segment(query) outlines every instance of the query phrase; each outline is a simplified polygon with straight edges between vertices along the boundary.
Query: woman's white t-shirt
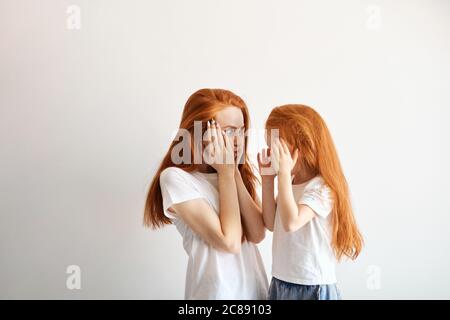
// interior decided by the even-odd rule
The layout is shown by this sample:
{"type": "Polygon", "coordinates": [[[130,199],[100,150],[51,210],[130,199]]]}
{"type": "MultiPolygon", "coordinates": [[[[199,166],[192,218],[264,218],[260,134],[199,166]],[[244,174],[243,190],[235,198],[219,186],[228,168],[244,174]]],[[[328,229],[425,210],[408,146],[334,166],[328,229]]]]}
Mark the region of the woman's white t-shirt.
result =
{"type": "Polygon", "coordinates": [[[306,285],[313,285],[332,284],[336,283],[335,267],[336,261],[335,255],[331,245],[332,237],[332,233],[331,214],[333,203],[331,191],[320,175],[302,184],[292,186],[294,197],[297,203],[309,206],[316,214],[312,220],[295,232],[286,232],[281,224],[280,214],[277,209],[276,213],[273,236],[273,253],[272,274],[275,278],[292,283],[306,285]]]}
{"type": "Polygon", "coordinates": [[[162,171],[160,178],[160,185],[162,193],[164,214],[172,219],[183,240],[183,246],[188,256],[188,262],[185,291],[185,299],[265,299],[267,295],[268,283],[263,263],[257,245],[247,241],[242,242],[240,253],[236,254],[229,253],[218,250],[208,244],[189,228],[181,218],[175,216],[168,210],[172,205],[190,200],[202,198],[209,203],[218,215],[219,209],[218,178],[216,173],[207,174],[198,172],[189,173],[177,167],[169,167],[162,171]]]}

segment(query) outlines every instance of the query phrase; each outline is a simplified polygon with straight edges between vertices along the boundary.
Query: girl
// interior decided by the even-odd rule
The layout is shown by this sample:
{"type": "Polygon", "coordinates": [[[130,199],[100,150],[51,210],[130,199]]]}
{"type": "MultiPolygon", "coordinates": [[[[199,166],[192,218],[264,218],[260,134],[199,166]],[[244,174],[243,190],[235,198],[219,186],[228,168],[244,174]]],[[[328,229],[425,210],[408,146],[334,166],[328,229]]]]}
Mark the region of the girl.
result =
{"type": "Polygon", "coordinates": [[[351,206],[348,187],[332,139],[325,123],[318,113],[310,107],[302,105],[285,105],[273,109],[266,122],[266,133],[270,133],[271,139],[266,135],[266,140],[269,148],[258,154],[258,161],[262,178],[262,207],[264,223],[269,230],[273,231],[273,250],[272,279],[269,290],[269,299],[342,299],[336,285],[335,262],[345,256],[355,259],[361,251],[363,240],[355,222],[351,206]],[[278,175],[278,197],[274,200],[274,178],[278,175]],[[272,136],[278,132],[280,139],[272,136]]]}
{"type": "Polygon", "coordinates": [[[261,242],[265,234],[265,227],[256,201],[255,183],[256,179],[249,164],[245,151],[247,142],[245,132],[249,127],[249,116],[246,104],[242,99],[230,91],[218,89],[202,89],[191,95],[184,108],[179,131],[183,138],[182,149],[174,139],[155,176],[148,192],[144,215],[144,225],[156,228],[173,222],[183,238],[183,246],[188,256],[188,263],[185,287],[185,299],[263,299],[266,295],[268,284],[262,260],[255,243],[261,242]],[[196,134],[200,131],[200,137],[196,134]]]}

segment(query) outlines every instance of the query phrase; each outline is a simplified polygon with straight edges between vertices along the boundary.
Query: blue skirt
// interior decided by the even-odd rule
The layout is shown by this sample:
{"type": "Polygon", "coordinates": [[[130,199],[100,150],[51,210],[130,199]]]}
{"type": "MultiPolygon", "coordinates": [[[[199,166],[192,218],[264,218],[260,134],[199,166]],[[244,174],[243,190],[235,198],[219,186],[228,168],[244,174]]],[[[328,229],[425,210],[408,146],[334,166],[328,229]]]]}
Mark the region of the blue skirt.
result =
{"type": "Polygon", "coordinates": [[[338,289],[336,284],[324,285],[303,285],[286,282],[273,277],[269,288],[268,300],[341,300],[341,295],[338,289]]]}

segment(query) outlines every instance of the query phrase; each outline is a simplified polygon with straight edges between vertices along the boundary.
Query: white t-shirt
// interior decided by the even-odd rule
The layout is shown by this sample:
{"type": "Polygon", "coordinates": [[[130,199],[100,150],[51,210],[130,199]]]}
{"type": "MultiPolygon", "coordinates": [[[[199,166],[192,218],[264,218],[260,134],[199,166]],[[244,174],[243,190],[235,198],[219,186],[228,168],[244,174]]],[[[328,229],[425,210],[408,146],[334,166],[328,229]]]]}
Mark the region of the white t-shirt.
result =
{"type": "Polygon", "coordinates": [[[278,209],[276,213],[273,236],[273,253],[272,274],[274,277],[287,282],[305,285],[313,285],[332,284],[336,283],[335,267],[336,263],[336,258],[331,245],[332,235],[331,213],[333,203],[331,191],[320,175],[304,183],[292,186],[294,197],[297,203],[307,205],[317,214],[312,220],[295,232],[286,232],[283,227],[278,209]]]}
{"type": "Polygon", "coordinates": [[[257,246],[253,243],[246,241],[242,242],[240,254],[233,254],[218,250],[208,244],[189,228],[181,218],[175,216],[167,209],[174,204],[194,199],[204,198],[218,215],[219,209],[218,178],[216,173],[206,174],[198,172],[189,173],[177,167],[169,167],[162,171],[160,178],[160,184],[162,192],[164,214],[171,218],[183,239],[183,246],[188,256],[188,262],[185,291],[185,299],[265,299],[267,295],[268,283],[263,263],[257,246]]]}

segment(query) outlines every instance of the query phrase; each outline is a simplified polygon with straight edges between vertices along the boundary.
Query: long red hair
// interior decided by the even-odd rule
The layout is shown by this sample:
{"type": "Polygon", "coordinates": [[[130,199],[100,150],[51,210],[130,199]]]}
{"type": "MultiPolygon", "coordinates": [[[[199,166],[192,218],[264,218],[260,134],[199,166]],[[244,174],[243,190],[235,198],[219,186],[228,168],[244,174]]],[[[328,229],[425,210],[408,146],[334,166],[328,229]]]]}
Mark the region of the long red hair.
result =
{"type": "Polygon", "coordinates": [[[333,228],[332,239],[332,245],[338,259],[345,255],[355,260],[362,249],[363,239],[355,220],[351,204],[348,185],[341,166],[335,146],[330,133],[323,119],[313,108],[303,105],[291,104],[277,107],[272,110],[266,122],[266,129],[279,129],[279,135],[292,146],[299,149],[301,166],[316,174],[320,174],[333,193],[332,224],[333,228]]]}
{"type": "MultiPolygon", "coordinates": [[[[194,142],[194,121],[201,121],[202,125],[202,137],[206,127],[206,122],[214,118],[217,113],[225,107],[232,106],[239,108],[243,114],[245,131],[249,129],[250,122],[248,110],[244,101],[238,96],[230,91],[221,89],[200,89],[191,95],[185,104],[179,128],[184,129],[189,131],[191,139],[190,143],[191,153],[191,158],[189,163],[176,164],[172,162],[171,154],[174,147],[178,142],[173,140],[168,150],[154,176],[149,189],[145,205],[143,222],[146,227],[158,228],[173,222],[163,214],[163,204],[160,183],[160,175],[163,170],[169,167],[178,167],[188,172],[192,172],[198,170],[200,164],[194,162],[194,156],[198,150],[196,150],[197,146],[194,142]]],[[[238,167],[246,187],[250,195],[255,199],[256,195],[255,185],[257,180],[250,163],[246,152],[247,144],[247,136],[245,136],[244,143],[244,161],[241,162],[238,167]]]]}

